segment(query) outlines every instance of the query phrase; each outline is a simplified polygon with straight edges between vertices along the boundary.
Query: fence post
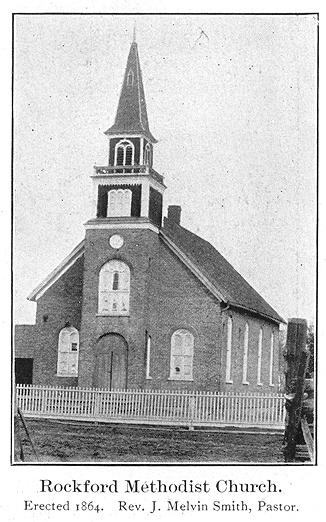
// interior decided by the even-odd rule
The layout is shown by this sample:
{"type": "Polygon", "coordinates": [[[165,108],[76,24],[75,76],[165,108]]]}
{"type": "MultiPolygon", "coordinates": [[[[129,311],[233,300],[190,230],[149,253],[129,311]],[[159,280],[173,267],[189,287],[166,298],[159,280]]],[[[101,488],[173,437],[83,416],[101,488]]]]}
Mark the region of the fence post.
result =
{"type": "Polygon", "coordinates": [[[46,411],[46,389],[42,389],[41,394],[41,412],[43,415],[46,411]]]}
{"type": "Polygon", "coordinates": [[[189,398],[189,415],[188,420],[189,418],[189,423],[188,427],[190,431],[193,431],[194,429],[194,424],[193,426],[194,421],[195,411],[195,404],[196,400],[194,394],[192,393],[189,398]]]}
{"type": "Polygon", "coordinates": [[[96,389],[95,392],[94,410],[94,416],[97,417],[99,416],[100,410],[100,393],[98,389],[96,389]]]}

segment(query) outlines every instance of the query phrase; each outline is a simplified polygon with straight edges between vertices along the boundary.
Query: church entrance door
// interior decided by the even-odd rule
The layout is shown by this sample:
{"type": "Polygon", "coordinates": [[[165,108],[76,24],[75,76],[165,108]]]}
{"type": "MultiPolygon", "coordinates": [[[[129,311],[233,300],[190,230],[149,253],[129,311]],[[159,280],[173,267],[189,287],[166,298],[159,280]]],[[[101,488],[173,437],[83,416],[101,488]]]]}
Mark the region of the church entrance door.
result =
{"type": "Polygon", "coordinates": [[[127,344],[125,340],[122,336],[115,334],[109,334],[102,337],[98,342],[96,348],[96,360],[94,376],[94,386],[109,389],[123,389],[126,387],[127,367],[127,344]]]}

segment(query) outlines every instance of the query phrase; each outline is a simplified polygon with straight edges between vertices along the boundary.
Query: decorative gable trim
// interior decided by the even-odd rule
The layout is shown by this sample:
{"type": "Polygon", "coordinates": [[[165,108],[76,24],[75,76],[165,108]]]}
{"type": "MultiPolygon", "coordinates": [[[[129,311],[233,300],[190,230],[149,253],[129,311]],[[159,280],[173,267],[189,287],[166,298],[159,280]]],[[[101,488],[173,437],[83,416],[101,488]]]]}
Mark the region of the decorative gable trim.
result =
{"type": "Polygon", "coordinates": [[[28,300],[33,301],[37,301],[63,274],[69,270],[77,260],[84,254],[84,248],[85,240],[78,244],[72,252],[51,272],[31,293],[27,298],[28,300]]]}
{"type": "Polygon", "coordinates": [[[172,251],[187,267],[212,294],[221,302],[227,303],[227,300],[220,290],[216,288],[202,272],[189,258],[164,232],[160,231],[160,235],[163,241],[172,251]]]}

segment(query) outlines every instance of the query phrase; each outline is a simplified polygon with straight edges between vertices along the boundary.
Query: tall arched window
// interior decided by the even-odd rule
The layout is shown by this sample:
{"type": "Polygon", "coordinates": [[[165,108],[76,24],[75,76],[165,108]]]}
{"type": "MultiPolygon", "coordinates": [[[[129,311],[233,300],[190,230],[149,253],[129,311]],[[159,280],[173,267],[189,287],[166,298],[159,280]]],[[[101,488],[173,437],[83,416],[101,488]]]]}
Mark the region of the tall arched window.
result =
{"type": "Polygon", "coordinates": [[[270,357],[269,376],[269,384],[270,386],[274,386],[274,370],[273,372],[274,366],[274,332],[271,333],[270,348],[270,357]]]}
{"type": "Polygon", "coordinates": [[[257,365],[258,363],[257,370],[257,383],[258,385],[262,385],[261,376],[262,356],[262,351],[263,335],[263,331],[261,327],[259,333],[258,346],[258,350],[257,365]]]}
{"type": "Polygon", "coordinates": [[[246,323],[245,328],[244,334],[243,349],[243,373],[242,384],[249,384],[248,379],[247,381],[248,374],[247,376],[248,370],[248,354],[249,328],[248,323],[246,323]]]}
{"type": "Polygon", "coordinates": [[[134,161],[134,146],[132,142],[128,140],[123,140],[119,142],[118,142],[115,148],[115,165],[120,166],[128,166],[133,165],[134,161]]]}
{"type": "Polygon", "coordinates": [[[100,314],[107,315],[129,315],[130,280],[130,270],[127,264],[119,260],[112,260],[108,262],[101,268],[99,276],[99,288],[98,311],[100,314]]]}
{"type": "Polygon", "coordinates": [[[228,317],[227,324],[227,342],[226,363],[226,382],[228,383],[232,383],[231,369],[232,359],[232,326],[233,326],[231,317],[228,317]]]}
{"type": "Polygon", "coordinates": [[[193,366],[194,344],[194,336],[187,330],[181,329],[174,332],[171,338],[170,378],[174,380],[193,380],[193,366]]]}
{"type": "Polygon", "coordinates": [[[150,166],[151,164],[151,148],[149,144],[147,142],[145,149],[144,160],[144,164],[150,166]]]}
{"type": "Polygon", "coordinates": [[[116,189],[118,190],[113,189],[108,192],[108,198],[107,217],[116,217],[131,216],[131,209],[132,193],[130,189],[116,189]]]}
{"type": "Polygon", "coordinates": [[[77,329],[71,326],[67,326],[61,330],[59,334],[58,347],[57,374],[58,376],[67,377],[78,377],[78,365],[79,343],[79,334],[77,329]]]}

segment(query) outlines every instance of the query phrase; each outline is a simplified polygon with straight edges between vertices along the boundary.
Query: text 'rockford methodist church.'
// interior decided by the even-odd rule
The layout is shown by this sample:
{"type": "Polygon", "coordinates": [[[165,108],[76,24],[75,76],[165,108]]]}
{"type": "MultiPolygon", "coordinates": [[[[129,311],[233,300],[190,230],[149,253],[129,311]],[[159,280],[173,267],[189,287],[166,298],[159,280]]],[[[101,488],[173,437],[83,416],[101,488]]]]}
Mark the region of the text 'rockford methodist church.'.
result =
{"type": "Polygon", "coordinates": [[[180,389],[218,391],[276,391],[279,380],[279,325],[282,319],[275,311],[243,278],[212,245],[180,225],[181,207],[170,206],[162,224],[163,195],[166,187],[163,178],[153,167],[155,139],[150,131],[137,46],[135,40],[131,45],[114,125],[105,132],[109,142],[108,166],[96,167],[92,178],[96,195],[94,217],[85,224],[86,237],[71,253],[30,295],[29,299],[37,302],[36,324],[16,326],[15,374],[17,383],[114,388],[180,389]]]}

